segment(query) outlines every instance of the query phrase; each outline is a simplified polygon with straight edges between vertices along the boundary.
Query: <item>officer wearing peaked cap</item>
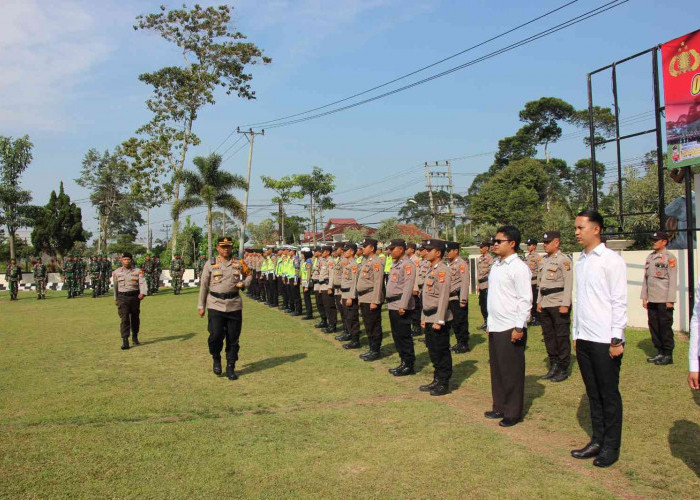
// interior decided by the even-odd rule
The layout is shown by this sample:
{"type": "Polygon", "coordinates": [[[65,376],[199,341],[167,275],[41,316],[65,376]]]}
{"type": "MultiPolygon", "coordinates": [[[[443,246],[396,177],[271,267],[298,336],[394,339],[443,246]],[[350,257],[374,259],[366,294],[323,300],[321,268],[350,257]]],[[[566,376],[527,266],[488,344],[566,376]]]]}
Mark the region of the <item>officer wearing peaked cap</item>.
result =
{"type": "Polygon", "coordinates": [[[454,331],[457,342],[452,348],[452,351],[456,353],[465,353],[470,351],[469,342],[468,309],[468,299],[470,279],[468,264],[459,255],[459,242],[446,241],[446,255],[451,274],[451,284],[449,305],[453,315],[452,327],[454,331]]]}
{"type": "Polygon", "coordinates": [[[381,357],[380,351],[382,339],[381,308],[384,296],[383,268],[384,264],[376,254],[378,240],[371,238],[366,238],[361,244],[364,257],[358,273],[356,288],[360,310],[368,339],[369,350],[359,356],[366,361],[374,361],[381,357]]]}
{"type": "Polygon", "coordinates": [[[537,288],[538,276],[542,263],[542,258],[536,252],[538,241],[533,238],[529,238],[526,242],[528,253],[524,259],[530,270],[532,278],[531,281],[532,295],[533,299],[531,311],[530,325],[533,326],[539,325],[537,317],[537,288]]]}
{"type": "Polygon", "coordinates": [[[560,382],[568,378],[568,370],[570,362],[570,325],[573,279],[573,265],[571,259],[560,251],[560,231],[549,231],[544,233],[542,238],[545,250],[547,254],[543,259],[538,276],[538,283],[537,310],[550,363],[549,372],[540,379],[560,382]]]}
{"type": "Polygon", "coordinates": [[[335,338],[340,341],[350,341],[342,346],[346,349],[359,349],[361,345],[359,341],[360,333],[359,308],[356,289],[359,264],[354,257],[358,247],[355,243],[347,242],[343,248],[343,256],[346,260],[346,264],[343,269],[340,287],[342,308],[344,312],[343,320],[344,324],[344,334],[335,338]]]}
{"type": "Polygon", "coordinates": [[[402,239],[393,239],[387,248],[390,253],[392,264],[389,274],[386,290],[386,299],[393,339],[401,360],[399,367],[388,370],[393,376],[405,376],[415,373],[414,367],[415,359],[414,344],[411,329],[411,322],[412,312],[415,307],[415,298],[413,294],[416,276],[416,268],[414,263],[406,254],[406,242],[402,239]]]}
{"type": "Polygon", "coordinates": [[[479,304],[484,323],[478,328],[481,330],[486,330],[488,315],[487,303],[488,297],[488,279],[489,273],[493,264],[494,260],[490,252],[491,242],[487,240],[481,242],[479,247],[480,255],[477,260],[477,290],[479,294],[479,304]]]}
{"type": "Polygon", "coordinates": [[[652,235],[653,251],[647,258],[645,264],[645,270],[641,294],[642,304],[647,310],[649,328],[654,346],[658,354],[646,360],[657,365],[667,365],[673,362],[674,337],[672,328],[674,307],[676,301],[678,269],[675,257],[666,250],[669,240],[667,233],[663,232],[657,232],[652,235]]]}

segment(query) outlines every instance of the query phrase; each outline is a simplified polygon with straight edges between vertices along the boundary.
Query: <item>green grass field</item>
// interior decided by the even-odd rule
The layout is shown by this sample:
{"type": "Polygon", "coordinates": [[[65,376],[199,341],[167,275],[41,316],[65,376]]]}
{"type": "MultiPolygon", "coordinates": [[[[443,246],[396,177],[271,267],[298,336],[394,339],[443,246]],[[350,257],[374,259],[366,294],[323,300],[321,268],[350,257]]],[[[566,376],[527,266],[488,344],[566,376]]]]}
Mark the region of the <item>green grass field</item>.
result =
{"type": "MultiPolygon", "coordinates": [[[[437,399],[416,390],[433,377],[424,343],[417,343],[418,375],[396,379],[386,372],[398,363],[385,316],[384,359],[367,364],[356,357],[361,351],[348,351],[310,324],[246,299],[237,382],[213,376],[207,348],[206,321],[196,316],[196,289],[187,289],[177,298],[168,292],[143,300],[141,346],[121,352],[116,308],[110,298],[82,297],[68,301],[60,292],[49,292],[49,300],[38,302],[33,294],[21,292],[19,301],[10,303],[6,292],[0,295],[0,496],[4,498],[253,498],[396,498],[611,497],[697,498],[700,485],[700,398],[686,387],[688,340],[678,339],[674,366],[656,367],[644,362],[652,347],[647,330],[629,330],[621,383],[625,412],[621,461],[610,469],[598,470],[590,462],[571,459],[569,449],[586,444],[590,425],[584,387],[576,365],[570,380],[557,384],[537,380],[546,370],[546,357],[539,328],[531,328],[527,353],[526,417],[523,423],[505,430],[482,415],[491,406],[487,345],[482,334],[473,335],[473,352],[454,356],[453,394],[437,399]]],[[[472,332],[482,322],[473,296],[470,318],[472,332]]]]}

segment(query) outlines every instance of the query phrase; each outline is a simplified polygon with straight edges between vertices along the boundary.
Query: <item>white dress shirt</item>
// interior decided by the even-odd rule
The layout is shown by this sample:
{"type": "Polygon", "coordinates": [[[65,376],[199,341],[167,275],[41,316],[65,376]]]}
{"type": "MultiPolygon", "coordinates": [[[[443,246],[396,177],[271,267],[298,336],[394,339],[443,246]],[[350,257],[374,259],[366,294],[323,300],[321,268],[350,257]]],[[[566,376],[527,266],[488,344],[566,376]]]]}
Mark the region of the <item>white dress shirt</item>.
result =
{"type": "Polygon", "coordinates": [[[689,359],[689,371],[694,372],[700,371],[699,362],[698,357],[700,353],[700,341],[698,316],[700,300],[700,281],[699,279],[695,293],[695,304],[692,317],[690,324],[689,359]]]}
{"type": "Polygon", "coordinates": [[[576,287],[573,305],[573,340],[578,339],[601,343],[610,343],[612,338],[620,338],[624,340],[624,331],[627,324],[627,285],[626,264],[622,257],[601,244],[588,253],[582,252],[574,267],[574,275],[576,287]]]}
{"type": "Polygon", "coordinates": [[[524,328],[527,324],[532,306],[531,272],[528,267],[515,253],[503,260],[499,259],[495,260],[490,271],[488,280],[489,284],[487,302],[488,317],[487,322],[487,328],[489,332],[501,332],[518,328],[524,328]]]}

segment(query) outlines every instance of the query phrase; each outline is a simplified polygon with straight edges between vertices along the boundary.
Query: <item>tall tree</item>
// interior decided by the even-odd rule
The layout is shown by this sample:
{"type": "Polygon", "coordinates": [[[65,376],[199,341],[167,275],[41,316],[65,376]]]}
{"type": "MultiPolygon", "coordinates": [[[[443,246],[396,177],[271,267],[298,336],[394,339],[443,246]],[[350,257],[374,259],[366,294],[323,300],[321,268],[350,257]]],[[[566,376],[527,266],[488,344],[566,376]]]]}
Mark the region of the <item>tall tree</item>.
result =
{"type": "Polygon", "coordinates": [[[229,211],[234,217],[242,219],[244,210],[239,200],[229,192],[234,189],[247,189],[247,183],[242,176],[221,170],[222,157],[217,154],[212,154],[207,157],[195,157],[193,162],[197,169],[196,171],[184,170],[178,175],[178,181],[182,182],[185,188],[184,196],[174,208],[180,213],[187,209],[205,205],[207,209],[207,233],[208,257],[211,258],[212,246],[212,211],[215,206],[229,211]]]}
{"type": "Polygon", "coordinates": [[[523,127],[525,134],[533,138],[535,144],[543,145],[546,161],[549,162],[548,145],[553,142],[555,142],[562,136],[562,130],[559,123],[569,121],[575,111],[574,107],[568,103],[560,99],[552,97],[542,97],[540,99],[526,103],[524,109],[519,112],[519,119],[527,124],[523,127]]]}
{"type": "Polygon", "coordinates": [[[403,233],[399,230],[398,225],[398,220],[395,218],[390,218],[382,221],[376,231],[372,236],[379,241],[385,242],[390,240],[399,238],[403,237],[403,233]]]}
{"type": "MultiPolygon", "coordinates": [[[[172,203],[179,206],[181,182],[179,174],[183,171],[189,149],[199,144],[200,140],[193,131],[193,127],[203,107],[215,104],[215,90],[221,86],[228,96],[233,93],[243,99],[255,99],[255,93],[251,88],[252,75],[246,72],[246,66],[271,62],[254,43],[241,41],[247,38],[240,32],[232,31],[230,25],[232,8],[226,5],[204,8],[197,4],[191,9],[183,8],[168,11],[163,5],[157,13],[137,16],[135,29],[155,32],[168,42],[176,45],[184,61],[182,66],[167,66],[156,71],[140,75],[139,79],[153,88],[153,96],[145,101],[154,118],[136,132],[142,139],[152,144],[172,174],[172,203]]],[[[177,248],[180,213],[175,211],[173,215],[172,232],[173,248],[177,248]]]]}
{"type": "Polygon", "coordinates": [[[252,241],[260,245],[267,245],[275,242],[275,225],[273,220],[268,218],[257,224],[251,223],[248,224],[246,229],[252,241]]]}
{"type": "Polygon", "coordinates": [[[47,205],[43,207],[35,222],[31,237],[32,244],[39,251],[44,251],[56,256],[61,260],[66,252],[72,249],[76,242],[85,242],[87,238],[86,232],[83,228],[81,210],[75,203],[71,203],[70,198],[64,191],[64,186],[61,180],[58,194],[52,191],[47,205]]]}
{"type": "Polygon", "coordinates": [[[335,190],[334,175],[324,172],[320,167],[314,166],[311,174],[295,174],[292,178],[293,182],[300,187],[300,192],[304,197],[308,196],[309,200],[308,209],[309,209],[313,235],[313,242],[316,243],[317,221],[316,219],[318,211],[329,210],[336,206],[329,195],[335,190]]]}
{"type": "Polygon", "coordinates": [[[268,176],[261,176],[264,187],[272,190],[276,192],[277,196],[273,197],[272,201],[278,204],[278,232],[282,243],[286,242],[285,235],[285,204],[290,203],[292,199],[302,199],[305,195],[299,191],[294,191],[297,185],[291,176],[284,176],[278,180],[268,176]]]}
{"type": "Polygon", "coordinates": [[[29,191],[21,189],[20,177],[32,160],[32,152],[33,145],[26,134],[24,137],[14,140],[10,137],[0,136],[0,224],[6,225],[9,237],[10,258],[15,258],[15,234],[19,228],[32,222],[27,207],[32,198],[29,191]]]}

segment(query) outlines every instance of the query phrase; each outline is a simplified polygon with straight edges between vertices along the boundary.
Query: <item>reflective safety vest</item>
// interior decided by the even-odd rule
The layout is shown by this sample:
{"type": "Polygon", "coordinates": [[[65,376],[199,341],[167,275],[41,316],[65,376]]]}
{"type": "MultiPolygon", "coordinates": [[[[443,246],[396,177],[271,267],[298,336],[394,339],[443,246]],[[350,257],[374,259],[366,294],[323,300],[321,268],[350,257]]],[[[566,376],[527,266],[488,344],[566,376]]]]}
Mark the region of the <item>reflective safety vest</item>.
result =
{"type": "Polygon", "coordinates": [[[300,272],[301,280],[304,282],[308,282],[309,278],[309,272],[307,268],[307,263],[312,263],[311,259],[306,259],[308,260],[301,260],[300,263],[300,272]]]}
{"type": "Polygon", "coordinates": [[[283,274],[283,269],[285,262],[286,258],[284,257],[280,258],[278,257],[276,265],[275,272],[276,276],[282,276],[283,274]]]}
{"type": "Polygon", "coordinates": [[[385,256],[386,261],[385,259],[384,273],[387,274],[389,273],[393,264],[393,258],[387,255],[388,256],[385,256]]]}

